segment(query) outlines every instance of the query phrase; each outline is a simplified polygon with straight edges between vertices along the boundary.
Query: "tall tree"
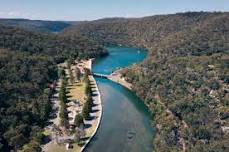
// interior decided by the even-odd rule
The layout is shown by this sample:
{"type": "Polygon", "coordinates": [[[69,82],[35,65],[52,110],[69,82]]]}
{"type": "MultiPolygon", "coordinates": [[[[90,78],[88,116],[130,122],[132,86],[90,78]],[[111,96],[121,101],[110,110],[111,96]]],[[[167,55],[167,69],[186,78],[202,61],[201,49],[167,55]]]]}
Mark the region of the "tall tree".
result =
{"type": "Polygon", "coordinates": [[[79,68],[77,66],[75,69],[76,81],[80,81],[81,73],[79,68]]]}

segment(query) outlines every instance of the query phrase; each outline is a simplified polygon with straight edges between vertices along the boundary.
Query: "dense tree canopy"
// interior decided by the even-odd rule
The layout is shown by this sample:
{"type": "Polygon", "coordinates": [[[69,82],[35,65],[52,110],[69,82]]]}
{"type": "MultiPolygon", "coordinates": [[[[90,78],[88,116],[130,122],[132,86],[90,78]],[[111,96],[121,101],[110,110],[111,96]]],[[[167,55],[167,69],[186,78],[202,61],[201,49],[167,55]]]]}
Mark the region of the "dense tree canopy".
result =
{"type": "Polygon", "coordinates": [[[0,93],[0,116],[1,124],[0,137],[5,139],[9,145],[16,148],[22,145],[27,142],[33,128],[33,126],[38,126],[42,127],[47,119],[50,108],[49,98],[51,94],[49,86],[57,77],[56,71],[57,71],[54,61],[46,56],[40,55],[30,55],[27,53],[22,53],[4,50],[0,50],[0,86],[1,84],[0,93]]]}
{"type": "MultiPolygon", "coordinates": [[[[20,149],[25,144],[29,144],[25,147],[25,151],[40,151],[39,145],[40,143],[40,137],[36,134],[41,132],[48,118],[51,109],[50,98],[52,94],[52,87],[49,87],[57,80],[58,75],[63,78],[65,77],[62,71],[57,71],[57,63],[67,59],[72,59],[79,58],[77,59],[101,56],[106,54],[106,50],[95,42],[82,37],[64,37],[53,34],[34,32],[12,27],[8,27],[0,25],[0,103],[0,151],[8,151],[11,149],[20,149]]],[[[61,99],[64,106],[65,104],[65,97],[62,93],[61,99]]],[[[63,118],[67,113],[63,112],[63,118]]],[[[65,111],[65,106],[61,110],[65,111]]]]}
{"type": "Polygon", "coordinates": [[[48,55],[53,56],[56,61],[63,61],[64,59],[73,58],[85,58],[106,55],[106,50],[100,45],[99,45],[95,42],[83,37],[77,37],[61,36],[54,34],[31,32],[21,29],[17,28],[2,26],[0,24],[0,46],[1,48],[5,48],[16,51],[23,51],[35,54],[44,54],[48,55]]]}

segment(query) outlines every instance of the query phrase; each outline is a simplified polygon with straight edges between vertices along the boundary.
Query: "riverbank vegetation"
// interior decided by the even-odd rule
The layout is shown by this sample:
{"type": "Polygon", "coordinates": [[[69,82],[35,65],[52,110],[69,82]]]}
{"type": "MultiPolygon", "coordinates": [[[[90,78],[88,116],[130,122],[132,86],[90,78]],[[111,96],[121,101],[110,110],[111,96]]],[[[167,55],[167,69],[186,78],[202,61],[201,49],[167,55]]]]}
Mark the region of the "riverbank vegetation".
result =
{"type": "MultiPolygon", "coordinates": [[[[106,53],[105,49],[95,42],[82,37],[72,38],[74,37],[62,37],[52,34],[33,32],[22,29],[4,26],[0,25],[0,30],[0,106],[0,151],[5,151],[22,149],[23,145],[30,144],[25,146],[26,151],[40,151],[39,144],[40,146],[40,132],[43,132],[43,128],[46,124],[51,108],[51,105],[49,100],[52,94],[53,88],[58,77],[57,63],[61,62],[62,60],[74,58],[80,59],[105,55],[106,53]]],[[[66,100],[63,93],[62,100],[66,100]]],[[[63,118],[65,115],[63,111],[63,118]]]]}
{"type": "Polygon", "coordinates": [[[229,60],[228,56],[229,52],[229,13],[188,12],[169,15],[161,15],[136,19],[127,19],[119,18],[98,20],[91,22],[82,23],[74,27],[69,28],[62,34],[67,35],[83,35],[94,39],[102,44],[111,44],[143,47],[149,50],[149,56],[142,64],[133,66],[123,71],[123,74],[128,82],[133,83],[132,88],[138,96],[142,98],[145,103],[154,114],[154,117],[157,128],[157,134],[154,141],[154,151],[229,151],[228,143],[229,111],[228,104],[229,98],[229,86],[228,82],[229,70],[228,66],[229,60]]]}

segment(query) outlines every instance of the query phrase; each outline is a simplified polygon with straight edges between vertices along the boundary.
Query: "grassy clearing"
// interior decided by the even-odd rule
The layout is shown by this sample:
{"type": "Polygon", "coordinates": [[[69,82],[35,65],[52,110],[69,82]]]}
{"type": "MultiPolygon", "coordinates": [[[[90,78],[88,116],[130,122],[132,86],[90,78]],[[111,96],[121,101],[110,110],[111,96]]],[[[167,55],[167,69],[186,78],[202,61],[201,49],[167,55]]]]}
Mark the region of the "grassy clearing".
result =
{"type": "Polygon", "coordinates": [[[72,100],[79,100],[81,103],[82,104],[84,103],[86,98],[85,91],[85,83],[83,82],[75,82],[74,84],[70,85],[67,87],[69,92],[69,93],[66,95],[70,97],[67,99],[72,100]]]}

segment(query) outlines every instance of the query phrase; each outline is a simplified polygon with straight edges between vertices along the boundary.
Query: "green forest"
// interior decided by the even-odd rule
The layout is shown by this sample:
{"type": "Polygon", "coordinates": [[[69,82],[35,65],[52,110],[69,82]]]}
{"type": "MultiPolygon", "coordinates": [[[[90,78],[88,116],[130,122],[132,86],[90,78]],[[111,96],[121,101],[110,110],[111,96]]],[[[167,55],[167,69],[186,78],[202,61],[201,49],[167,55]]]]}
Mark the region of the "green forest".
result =
{"type": "Polygon", "coordinates": [[[220,13],[216,12],[212,13],[204,12],[188,12],[169,15],[160,15],[149,17],[128,19],[122,18],[104,19],[91,22],[82,23],[65,29],[62,33],[64,35],[80,35],[92,38],[101,44],[110,45],[119,45],[141,47],[146,49],[150,52],[148,58],[142,63],[123,70],[122,72],[125,79],[133,84],[133,89],[136,93],[145,103],[153,114],[157,130],[157,134],[153,143],[155,151],[161,152],[174,151],[204,151],[209,152],[228,151],[229,139],[228,132],[225,128],[229,125],[229,52],[229,13],[220,13]]]}
{"type": "MultiPolygon", "coordinates": [[[[18,150],[27,145],[24,149],[27,152],[41,151],[40,145],[43,141],[42,129],[45,125],[51,108],[50,99],[53,92],[51,85],[55,83],[58,77],[57,64],[67,60],[101,57],[108,54],[105,45],[115,45],[132,46],[147,49],[149,53],[144,62],[122,70],[122,74],[128,82],[133,84],[132,90],[142,99],[152,113],[157,133],[152,143],[155,151],[161,152],[174,151],[208,152],[229,151],[229,136],[228,132],[229,118],[229,13],[188,12],[169,15],[159,15],[141,18],[112,18],[74,24],[67,23],[18,20],[4,20],[0,26],[0,147],[0,151],[18,150]],[[42,23],[41,27],[35,26],[42,23]],[[61,33],[52,33],[57,31],[61,33]]],[[[83,114],[74,122],[78,125],[82,123],[82,116],[87,117],[91,107],[91,92],[87,91],[88,99],[83,114]]],[[[66,114],[63,107],[63,119],[66,114]]],[[[62,90],[64,91],[64,84],[62,90]]]]}
{"type": "Polygon", "coordinates": [[[28,144],[24,151],[33,152],[41,150],[39,146],[42,142],[43,135],[41,132],[48,118],[51,108],[51,104],[49,100],[53,92],[51,84],[54,84],[58,76],[57,64],[65,60],[88,58],[102,56],[107,54],[106,50],[100,45],[98,43],[83,37],[65,37],[50,33],[33,32],[18,28],[5,26],[0,26],[0,104],[0,151],[19,150],[23,145],[28,144]]]}

